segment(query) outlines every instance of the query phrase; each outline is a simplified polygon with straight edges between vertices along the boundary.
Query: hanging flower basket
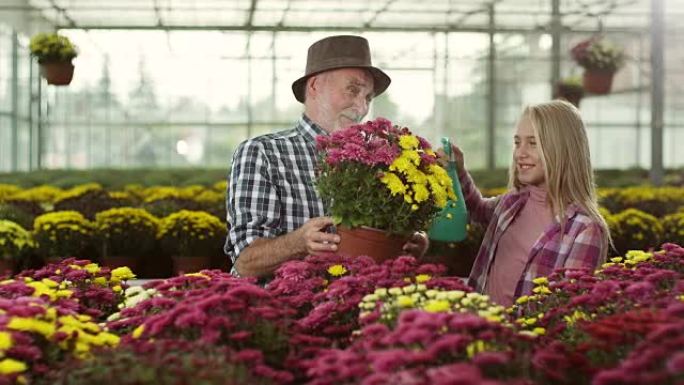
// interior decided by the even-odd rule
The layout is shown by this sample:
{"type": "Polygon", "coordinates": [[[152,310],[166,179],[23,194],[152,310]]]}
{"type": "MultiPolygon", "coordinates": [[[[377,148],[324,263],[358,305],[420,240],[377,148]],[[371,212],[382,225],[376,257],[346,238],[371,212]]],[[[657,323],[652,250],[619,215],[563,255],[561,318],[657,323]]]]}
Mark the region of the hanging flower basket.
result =
{"type": "Polygon", "coordinates": [[[583,75],[583,86],[586,91],[593,94],[603,95],[611,92],[612,84],[615,71],[610,70],[590,69],[586,69],[583,75]]]}
{"type": "Polygon", "coordinates": [[[63,36],[56,33],[39,33],[32,37],[30,43],[30,49],[31,53],[38,61],[41,67],[41,75],[47,80],[48,84],[61,86],[70,84],[73,77],[74,67],[71,60],[78,55],[77,49],[66,36],[63,36]]]}
{"type": "Polygon", "coordinates": [[[49,62],[40,64],[41,74],[46,80],[48,84],[59,86],[69,85],[72,80],[75,67],[70,61],[68,62],[49,62]]]}
{"type": "Polygon", "coordinates": [[[583,77],[583,85],[586,92],[600,95],[609,93],[611,90],[614,73],[623,66],[625,61],[624,49],[598,36],[589,39],[582,41],[574,46],[571,51],[572,58],[585,70],[583,77]]]}

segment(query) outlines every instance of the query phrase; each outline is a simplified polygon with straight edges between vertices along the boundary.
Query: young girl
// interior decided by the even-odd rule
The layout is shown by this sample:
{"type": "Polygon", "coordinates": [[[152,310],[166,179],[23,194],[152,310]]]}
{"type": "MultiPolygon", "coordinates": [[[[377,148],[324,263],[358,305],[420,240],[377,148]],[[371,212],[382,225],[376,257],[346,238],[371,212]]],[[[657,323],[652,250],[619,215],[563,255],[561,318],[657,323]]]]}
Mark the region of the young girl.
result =
{"type": "Polygon", "coordinates": [[[606,222],[599,213],[586,132],[578,110],[568,103],[561,100],[526,107],[520,119],[514,137],[514,151],[509,173],[509,191],[502,195],[487,199],[483,198],[464,167],[463,154],[457,146],[452,146],[465,199],[471,220],[486,225],[487,229],[469,278],[469,284],[479,291],[487,294],[497,303],[509,307],[518,296],[530,294],[534,286],[533,279],[548,275],[557,268],[583,268],[594,269],[605,260],[611,239],[606,222]]]}

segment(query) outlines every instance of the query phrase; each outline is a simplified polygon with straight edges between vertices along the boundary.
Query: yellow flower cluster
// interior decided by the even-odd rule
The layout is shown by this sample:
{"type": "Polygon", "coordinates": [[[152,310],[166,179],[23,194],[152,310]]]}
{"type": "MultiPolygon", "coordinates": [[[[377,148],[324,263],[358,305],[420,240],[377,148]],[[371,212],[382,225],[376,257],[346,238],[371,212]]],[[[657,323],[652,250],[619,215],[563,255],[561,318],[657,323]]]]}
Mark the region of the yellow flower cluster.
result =
{"type": "MultiPolygon", "coordinates": [[[[31,317],[11,317],[5,327],[6,331],[0,333],[8,333],[0,336],[0,356],[6,356],[7,351],[14,345],[11,336],[8,332],[23,332],[41,336],[61,350],[71,352],[76,358],[86,358],[90,356],[90,352],[93,347],[116,347],[119,343],[119,337],[105,331],[87,315],[77,314],[60,315],[54,307],[37,302],[29,305],[35,309],[35,315],[31,317]]],[[[13,365],[15,369],[22,365],[13,365]]]]}
{"type": "Polygon", "coordinates": [[[32,55],[36,56],[40,61],[47,60],[70,60],[78,55],[76,48],[67,37],[54,33],[39,33],[31,38],[29,46],[32,55]]]}
{"type": "Polygon", "coordinates": [[[4,201],[9,198],[18,193],[22,190],[19,186],[8,184],[0,184],[0,202],[4,201]]]}
{"type": "MultiPolygon", "coordinates": [[[[113,269],[108,276],[102,273],[99,265],[95,263],[90,263],[86,265],[71,264],[69,267],[76,270],[84,270],[91,276],[85,281],[104,287],[111,287],[114,292],[122,292],[121,282],[136,278],[135,274],[127,267],[121,267],[113,269]]],[[[41,297],[51,301],[58,300],[62,298],[70,298],[73,294],[71,281],[65,280],[59,283],[53,280],[47,278],[37,281],[29,277],[24,277],[23,282],[34,290],[31,296],[36,297],[41,297]]],[[[13,283],[15,279],[8,279],[0,283],[2,285],[13,283]]],[[[59,276],[64,273],[58,269],[55,273],[59,276]]]]}
{"type": "Polygon", "coordinates": [[[82,197],[84,195],[91,192],[94,192],[103,190],[102,185],[95,183],[89,183],[76,186],[59,194],[55,199],[55,204],[65,200],[82,197]]]}
{"type": "MultiPolygon", "coordinates": [[[[649,261],[652,257],[654,253],[647,252],[640,250],[629,250],[624,257],[615,257],[611,258],[609,262],[604,263],[601,267],[604,268],[617,265],[627,268],[634,268],[639,263],[649,261]]],[[[597,273],[601,271],[598,269],[597,273]]]]}
{"type": "Polygon", "coordinates": [[[12,199],[24,200],[34,202],[45,205],[49,205],[53,204],[58,197],[65,192],[61,189],[53,186],[47,185],[43,185],[19,191],[11,196],[12,199]]]}
{"type": "Polygon", "coordinates": [[[493,322],[505,323],[504,307],[491,303],[488,296],[475,293],[468,293],[458,290],[450,290],[429,289],[423,284],[413,284],[398,288],[377,288],[373,294],[366,295],[358,305],[361,310],[360,317],[366,316],[379,307],[381,314],[380,322],[390,323],[396,320],[401,311],[409,309],[417,309],[432,313],[445,312],[470,312],[493,322]]]}
{"type": "Polygon", "coordinates": [[[5,257],[16,257],[27,248],[33,246],[33,241],[30,232],[29,232],[19,225],[11,221],[0,219],[0,258],[5,257]]]}
{"type": "MultiPolygon", "coordinates": [[[[412,210],[417,210],[420,204],[425,204],[431,197],[436,207],[443,208],[446,204],[448,199],[456,200],[456,196],[453,190],[451,179],[444,168],[437,164],[430,164],[425,171],[420,168],[422,151],[418,138],[413,135],[406,134],[399,137],[399,144],[401,148],[401,153],[389,167],[389,171],[384,173],[380,180],[390,191],[393,196],[401,194],[405,202],[412,205],[412,210]]],[[[425,153],[429,156],[436,157],[435,153],[428,149],[425,153]]]]}
{"type": "Polygon", "coordinates": [[[211,188],[220,193],[225,194],[227,190],[228,184],[226,180],[221,181],[214,183],[211,188]]]}
{"type": "Polygon", "coordinates": [[[222,193],[216,191],[210,190],[205,190],[200,193],[193,198],[196,202],[209,204],[221,202],[225,201],[224,195],[225,197],[225,191],[222,193]]]}
{"type": "MultiPolygon", "coordinates": [[[[148,234],[152,239],[156,236],[159,226],[159,219],[142,209],[127,207],[108,209],[96,214],[95,225],[95,230],[102,238],[107,239],[124,234],[129,235],[143,235],[148,234]]],[[[128,239],[129,242],[135,242],[141,240],[133,239],[128,239]]]]}
{"type": "Polygon", "coordinates": [[[678,207],[678,205],[684,204],[684,189],[680,187],[661,187],[640,186],[636,187],[630,187],[618,189],[611,189],[599,190],[600,196],[605,197],[610,197],[619,202],[622,207],[637,207],[644,202],[657,201],[678,207]]]}
{"type": "MultiPolygon", "coordinates": [[[[518,313],[525,304],[543,301],[543,298],[553,293],[552,289],[549,286],[549,282],[547,277],[539,277],[532,280],[535,285],[532,291],[533,295],[525,295],[517,298],[513,306],[509,307],[506,311],[507,313],[512,314],[518,313]]],[[[515,320],[515,322],[521,330],[520,333],[524,335],[532,336],[532,337],[544,335],[546,331],[543,327],[537,326],[537,322],[544,317],[544,312],[539,312],[541,313],[531,315],[527,317],[522,317],[515,320]]]]}
{"type": "Polygon", "coordinates": [[[142,195],[144,203],[149,203],[161,200],[170,199],[180,199],[195,200],[197,196],[207,190],[204,186],[196,185],[192,185],[181,188],[165,186],[158,186],[147,188],[142,191],[142,195]]]}
{"type": "Polygon", "coordinates": [[[166,217],[161,220],[158,236],[159,238],[168,237],[180,238],[183,237],[199,240],[211,239],[224,230],[224,225],[218,218],[208,213],[199,211],[181,210],[166,217]]]}

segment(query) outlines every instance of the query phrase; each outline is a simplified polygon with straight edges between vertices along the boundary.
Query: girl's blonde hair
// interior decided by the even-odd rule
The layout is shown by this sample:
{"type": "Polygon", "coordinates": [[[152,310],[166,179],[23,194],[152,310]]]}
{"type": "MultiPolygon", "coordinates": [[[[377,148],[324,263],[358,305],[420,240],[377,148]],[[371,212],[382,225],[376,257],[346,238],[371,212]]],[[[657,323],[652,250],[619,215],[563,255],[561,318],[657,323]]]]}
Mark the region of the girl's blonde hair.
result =
{"type": "MultiPolygon", "coordinates": [[[[569,204],[575,203],[588,215],[601,226],[606,236],[603,250],[605,256],[612,241],[607,223],[599,212],[598,201],[591,162],[588,140],[584,123],[577,108],[567,102],[559,100],[528,106],[524,111],[522,116],[529,118],[533,128],[538,150],[545,168],[545,177],[547,188],[547,194],[551,207],[552,212],[560,221],[562,235],[564,230],[566,220],[565,211],[569,204]]],[[[518,191],[522,186],[518,177],[515,157],[513,158],[509,172],[509,188],[518,191]]]]}

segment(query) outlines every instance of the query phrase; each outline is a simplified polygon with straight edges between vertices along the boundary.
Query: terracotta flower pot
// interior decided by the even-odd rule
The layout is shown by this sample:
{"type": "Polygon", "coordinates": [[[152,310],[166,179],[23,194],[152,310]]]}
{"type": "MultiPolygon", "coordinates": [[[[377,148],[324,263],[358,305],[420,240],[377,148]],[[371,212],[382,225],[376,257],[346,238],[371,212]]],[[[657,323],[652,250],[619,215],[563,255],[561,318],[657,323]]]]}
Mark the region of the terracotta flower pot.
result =
{"type": "Polygon", "coordinates": [[[46,79],[48,84],[61,86],[64,85],[69,85],[72,80],[75,66],[70,62],[50,62],[40,63],[41,75],[46,79]]]}
{"type": "Polygon", "coordinates": [[[204,269],[210,269],[212,265],[212,258],[209,256],[172,256],[173,264],[174,274],[194,273],[204,269]]]}
{"type": "Polygon", "coordinates": [[[3,258],[0,258],[0,276],[5,275],[9,275],[9,276],[13,275],[15,266],[15,260],[11,257],[7,259],[3,258]]]}
{"type": "Polygon", "coordinates": [[[337,231],[341,239],[338,250],[338,254],[346,256],[354,256],[367,255],[379,263],[406,254],[403,250],[404,244],[408,241],[409,237],[393,235],[389,235],[384,231],[367,227],[363,227],[350,229],[342,226],[338,226],[337,231]]]}
{"type": "Polygon", "coordinates": [[[613,78],[616,71],[608,70],[586,69],[583,75],[583,87],[587,92],[601,95],[610,93],[612,86],[613,78]]]}

